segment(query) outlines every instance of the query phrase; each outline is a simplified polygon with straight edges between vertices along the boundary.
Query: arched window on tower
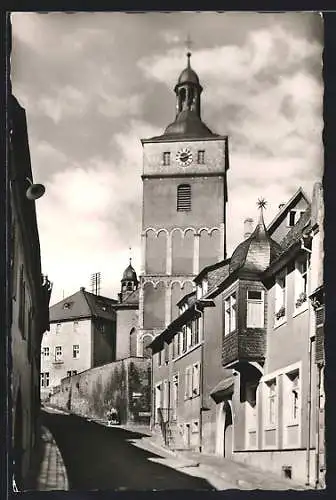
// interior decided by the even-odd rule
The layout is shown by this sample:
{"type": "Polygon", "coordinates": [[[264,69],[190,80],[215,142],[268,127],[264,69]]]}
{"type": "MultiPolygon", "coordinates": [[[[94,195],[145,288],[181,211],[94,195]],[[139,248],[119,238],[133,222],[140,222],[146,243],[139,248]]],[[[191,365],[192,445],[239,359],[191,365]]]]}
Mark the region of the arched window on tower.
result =
{"type": "Polygon", "coordinates": [[[133,291],[133,283],[129,281],[128,283],[127,281],[127,291],[133,291]]]}
{"type": "Polygon", "coordinates": [[[188,184],[182,184],[177,187],[177,211],[190,211],[191,209],[191,186],[188,184]]]}
{"type": "Polygon", "coordinates": [[[153,340],[151,336],[149,335],[145,335],[142,340],[143,346],[143,357],[148,358],[150,358],[152,353],[150,348],[148,347],[149,345],[152,341],[153,340]]]}
{"type": "Polygon", "coordinates": [[[137,356],[137,332],[135,328],[133,327],[130,332],[130,356],[133,357],[137,356]]]}

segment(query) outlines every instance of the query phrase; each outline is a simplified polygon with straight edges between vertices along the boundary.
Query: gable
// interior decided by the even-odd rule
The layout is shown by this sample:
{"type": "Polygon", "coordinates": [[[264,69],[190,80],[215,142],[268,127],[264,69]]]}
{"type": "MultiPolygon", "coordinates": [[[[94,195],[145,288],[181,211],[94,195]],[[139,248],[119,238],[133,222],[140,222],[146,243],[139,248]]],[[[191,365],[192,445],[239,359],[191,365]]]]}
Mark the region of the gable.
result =
{"type": "Polygon", "coordinates": [[[301,188],[299,188],[292,198],[282,207],[267,229],[268,233],[274,241],[280,244],[298,221],[303,212],[305,212],[310,206],[309,200],[301,188]]]}

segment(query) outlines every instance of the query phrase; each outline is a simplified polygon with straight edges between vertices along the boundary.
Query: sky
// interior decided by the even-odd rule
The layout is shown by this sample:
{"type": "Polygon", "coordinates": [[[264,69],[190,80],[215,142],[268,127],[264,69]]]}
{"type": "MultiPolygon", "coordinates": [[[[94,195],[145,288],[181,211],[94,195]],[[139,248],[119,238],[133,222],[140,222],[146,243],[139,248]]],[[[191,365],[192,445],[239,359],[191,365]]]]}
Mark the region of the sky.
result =
{"type": "Polygon", "coordinates": [[[198,74],[202,85],[202,120],[216,133],[229,136],[230,164],[228,175],[227,235],[228,256],[243,237],[243,221],[247,217],[257,218],[257,199],[263,196],[268,202],[265,217],[266,225],[277,214],[279,204],[288,201],[300,185],[310,198],[313,185],[323,174],[322,114],[323,92],[322,68],[323,22],[318,13],[222,13],[210,12],[136,13],[99,12],[38,14],[40,13],[12,13],[12,33],[11,76],[13,92],[27,113],[29,142],[34,181],[46,185],[46,194],[36,202],[43,271],[53,283],[52,304],[84,287],[90,290],[90,274],[101,271],[101,294],[115,298],[120,289],[120,280],[131,255],[134,268],[139,272],[142,192],[142,148],[140,139],[160,135],[175,116],[175,96],[173,89],[180,73],[186,65],[186,38],[191,37],[191,65],[198,74]]]}

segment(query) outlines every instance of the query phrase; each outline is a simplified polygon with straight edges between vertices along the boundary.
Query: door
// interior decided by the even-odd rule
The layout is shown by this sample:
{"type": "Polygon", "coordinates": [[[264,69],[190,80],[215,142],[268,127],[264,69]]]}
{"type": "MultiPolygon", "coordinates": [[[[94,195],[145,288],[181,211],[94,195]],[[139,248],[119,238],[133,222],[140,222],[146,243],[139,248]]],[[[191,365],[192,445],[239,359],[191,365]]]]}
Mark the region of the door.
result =
{"type": "Polygon", "coordinates": [[[224,406],[225,415],[224,432],[224,457],[229,458],[232,456],[233,446],[233,430],[232,413],[230,404],[227,401],[224,406]]]}
{"type": "Polygon", "coordinates": [[[186,424],[186,445],[188,449],[190,449],[191,437],[191,428],[190,424],[186,424]]]}

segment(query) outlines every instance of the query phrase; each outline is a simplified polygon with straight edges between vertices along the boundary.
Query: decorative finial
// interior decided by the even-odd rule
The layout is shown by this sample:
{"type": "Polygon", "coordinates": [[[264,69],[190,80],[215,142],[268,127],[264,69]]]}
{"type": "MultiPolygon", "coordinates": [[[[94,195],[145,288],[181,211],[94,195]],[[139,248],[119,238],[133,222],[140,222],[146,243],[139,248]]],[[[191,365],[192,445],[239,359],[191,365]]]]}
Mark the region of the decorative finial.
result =
{"type": "Polygon", "coordinates": [[[258,208],[262,211],[264,209],[266,209],[267,201],[263,198],[259,198],[257,204],[258,208]]]}
{"type": "Polygon", "coordinates": [[[193,43],[190,37],[190,34],[188,34],[187,38],[185,44],[186,42],[187,54],[188,62],[188,66],[190,66],[191,49],[191,47],[193,44],[193,43]]]}
{"type": "Polygon", "coordinates": [[[129,247],[130,255],[129,259],[130,265],[130,267],[132,262],[131,251],[131,246],[129,247]]]}

